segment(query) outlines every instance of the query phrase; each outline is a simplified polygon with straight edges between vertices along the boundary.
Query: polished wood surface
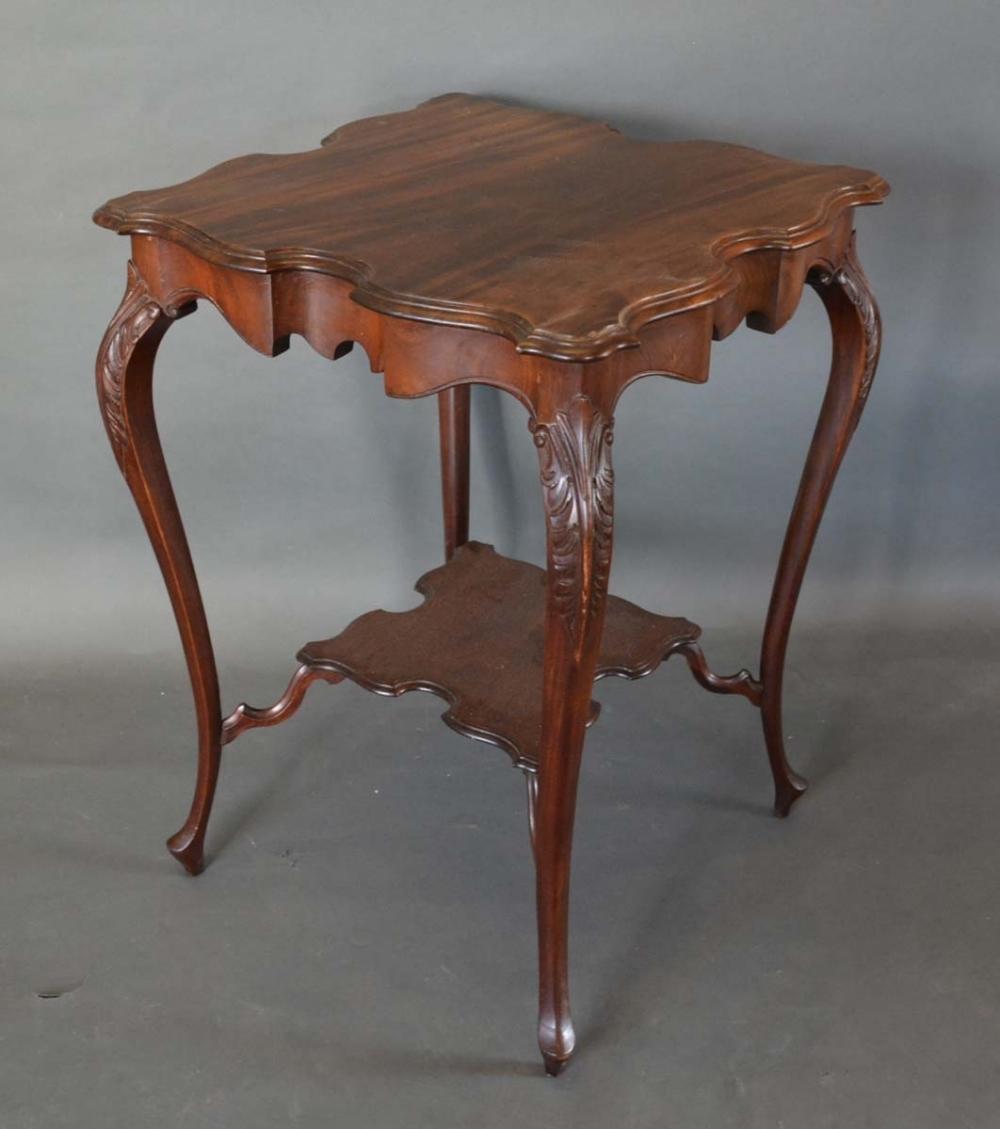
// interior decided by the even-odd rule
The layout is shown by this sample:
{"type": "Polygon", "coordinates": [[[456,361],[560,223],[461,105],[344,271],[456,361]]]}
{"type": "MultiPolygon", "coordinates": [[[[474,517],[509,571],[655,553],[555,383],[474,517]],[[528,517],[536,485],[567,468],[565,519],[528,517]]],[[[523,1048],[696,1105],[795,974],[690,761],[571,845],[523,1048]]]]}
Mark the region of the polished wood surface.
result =
{"type": "Polygon", "coordinates": [[[450,559],[458,548],[468,541],[469,520],[471,389],[466,384],[438,392],[442,494],[445,552],[445,559],[450,559]]]}
{"type": "MultiPolygon", "coordinates": [[[[129,263],[127,292],[101,343],[97,364],[97,392],[112,449],[137,505],[161,569],[177,621],[195,699],[199,752],[195,797],[185,825],[168,841],[169,850],[191,874],[202,870],[204,841],[219,771],[222,739],[219,685],[208,626],[194,568],[160,444],[153,405],[153,366],[158,345],[172,320],[153,299],[140,274],[129,263]]],[[[191,311],[189,306],[174,310],[174,318],[191,311]]]]}
{"type": "MultiPolygon", "coordinates": [[[[413,690],[426,690],[442,697],[451,704],[443,719],[456,731],[506,750],[518,768],[537,769],[542,730],[542,685],[546,573],[542,568],[498,555],[490,546],[471,541],[458,549],[447,564],[421,577],[415,589],[426,598],[422,606],[403,612],[370,611],[332,639],[308,644],[297,654],[301,664],[341,674],[375,693],[397,697],[413,690]]],[[[633,680],[644,677],[684,644],[696,640],[701,629],[683,619],[654,615],[625,600],[610,597],[594,680],[613,675],[633,680]]],[[[600,707],[591,701],[587,721],[595,719],[600,707]]]]}
{"type": "Polygon", "coordinates": [[[352,679],[381,694],[430,689],[450,703],[445,718],[459,731],[503,747],[528,778],[529,825],[535,862],[539,965],[539,1043],[546,1071],[558,1074],[574,1050],[568,959],[569,882],[576,795],[595,679],[611,674],[641,678],[672,653],[682,654],[698,682],[713,693],[740,695],[760,710],[778,814],[784,816],[806,788],[785,755],[781,716],[784,663],[794,611],[826,501],[872,385],[882,336],[878,310],[856,254],[853,207],[879,202],[889,189],[876,174],[837,165],[808,165],[714,142],[638,143],[596,122],[452,94],[409,111],[350,124],[308,154],[239,157],[179,186],[121,197],[98,210],[96,221],[132,237],[127,288],[97,355],[97,390],[108,438],[147,528],[173,604],[194,692],[199,742],[195,793],[188,818],[168,845],[189,873],[200,871],[222,748],[250,729],[277,724],[298,710],[312,682],[352,679]],[[420,580],[425,604],[406,613],[370,612],[332,639],[306,645],[286,691],[268,708],[243,704],[222,716],[212,643],[190,554],[157,436],[152,397],[153,359],[165,329],[203,300],[216,307],[249,346],[274,355],[297,333],[330,359],[360,345],[391,396],[438,396],[445,564],[420,580]],[[684,619],[654,615],[607,594],[614,546],[614,407],[631,382],[654,374],[697,383],[708,378],[711,344],[742,323],[773,333],[792,316],[807,284],[820,295],[832,326],[834,362],[781,553],[762,641],[759,673],[716,674],[701,649],[698,628],[684,619]],[[544,572],[469,540],[470,384],[500,387],[523,404],[538,464],[547,546],[544,572]]]}
{"type": "Polygon", "coordinates": [[[353,282],[353,300],[374,310],[445,324],[479,326],[503,334],[528,350],[563,359],[592,359],[635,342],[638,329],[659,316],[716,303],[724,305],[744,283],[745,255],[758,250],[814,245],[851,206],[878,202],[887,190],[881,178],[866,170],[789,161],[735,145],[695,140],[668,144],[632,141],[599,122],[456,94],[438,98],[411,111],[353,123],[335,132],[316,150],[298,154],[241,156],[178,186],[119,197],[96,212],[97,222],[123,233],[143,233],[172,239],[211,262],[255,272],[306,268],[353,282]]]}

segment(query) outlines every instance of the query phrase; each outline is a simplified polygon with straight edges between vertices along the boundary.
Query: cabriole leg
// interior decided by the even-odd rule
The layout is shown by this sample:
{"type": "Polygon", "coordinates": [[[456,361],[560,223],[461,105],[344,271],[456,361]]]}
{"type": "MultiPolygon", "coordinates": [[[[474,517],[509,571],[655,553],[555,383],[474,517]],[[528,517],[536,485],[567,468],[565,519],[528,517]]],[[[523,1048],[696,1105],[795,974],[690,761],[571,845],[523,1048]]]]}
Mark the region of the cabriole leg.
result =
{"type": "Polygon", "coordinates": [[[199,746],[197,780],[194,799],[186,823],[168,842],[168,848],[190,874],[202,870],[204,840],[218,775],[221,743],[221,714],[218,682],[211,641],[189,549],[161,449],[154,414],[152,383],[156,348],[173,319],[155,302],[133,264],[129,264],[126,294],[105,335],[98,354],[96,371],[98,399],[112,449],[140,512],[161,569],[177,621],[195,699],[199,746]]]}
{"type": "Polygon", "coordinates": [[[809,278],[827,309],[833,336],[833,357],[829,381],[785,537],[769,606],[761,653],[761,709],[764,733],[775,787],[775,811],[784,817],[807,785],[789,766],[784,749],[782,718],[782,685],[785,659],[792,618],[817,531],[838,470],[869,393],[878,360],[881,332],[879,313],[867,280],[857,260],[853,241],[843,263],[836,272],[817,271],[809,278]]]}
{"type": "Polygon", "coordinates": [[[469,521],[470,412],[470,385],[459,385],[438,393],[441,469],[445,551],[446,560],[451,558],[456,549],[468,541],[469,521]]]}
{"type": "Polygon", "coordinates": [[[570,862],[578,777],[602,629],[612,548],[613,479],[610,455],[612,424],[610,412],[581,395],[531,424],[539,455],[547,524],[547,592],[545,626],[543,725],[538,775],[533,798],[539,952],[539,1043],[547,1073],[556,1075],[572,1055],[575,1039],[569,1004],[568,969],[568,926],[570,862]]]}

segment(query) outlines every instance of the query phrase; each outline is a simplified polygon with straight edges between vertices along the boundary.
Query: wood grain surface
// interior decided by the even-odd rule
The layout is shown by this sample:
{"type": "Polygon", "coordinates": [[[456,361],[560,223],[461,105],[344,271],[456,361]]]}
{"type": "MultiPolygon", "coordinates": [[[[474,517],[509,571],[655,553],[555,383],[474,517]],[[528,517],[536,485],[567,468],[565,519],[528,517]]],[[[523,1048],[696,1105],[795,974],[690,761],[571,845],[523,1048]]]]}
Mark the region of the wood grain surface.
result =
{"type": "Polygon", "coordinates": [[[299,154],[239,156],[177,186],[120,196],[96,211],[95,222],[122,233],[154,235],[177,241],[207,261],[250,271],[314,270],[353,282],[353,301],[383,313],[451,325],[475,325],[510,338],[526,351],[562,359],[593,360],[620,346],[634,345],[639,328],[658,317],[720,301],[744,283],[733,262],[752,250],[805,248],[829,234],[839,216],[855,205],[878,203],[889,190],[882,178],[867,170],[786,160],[747,148],[713,141],[639,142],[587,118],[514,106],[454,93],[437,98],[412,110],[354,122],[332,133],[320,148],[299,154]]]}
{"type": "MultiPolygon", "coordinates": [[[[358,618],[334,639],[306,644],[297,657],[306,666],[336,672],[377,693],[395,697],[415,689],[433,692],[451,704],[443,719],[458,732],[505,749],[518,767],[536,769],[541,738],[546,573],[536,566],[501,556],[491,546],[469,541],[457,549],[448,563],[422,576],[415,587],[426,598],[422,605],[405,612],[371,611],[358,618]]],[[[685,643],[697,640],[701,629],[684,619],[655,615],[613,595],[607,599],[606,617],[596,679],[614,675],[634,680],[648,674],[685,643]]],[[[589,719],[595,720],[599,706],[591,702],[589,719]]]]}

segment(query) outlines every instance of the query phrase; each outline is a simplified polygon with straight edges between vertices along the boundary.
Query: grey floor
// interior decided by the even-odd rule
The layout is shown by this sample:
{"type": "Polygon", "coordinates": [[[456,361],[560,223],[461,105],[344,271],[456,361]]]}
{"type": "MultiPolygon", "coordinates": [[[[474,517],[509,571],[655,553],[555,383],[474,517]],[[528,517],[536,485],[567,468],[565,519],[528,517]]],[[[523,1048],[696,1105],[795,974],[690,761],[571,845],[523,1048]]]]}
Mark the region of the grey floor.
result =
{"type": "MultiPolygon", "coordinates": [[[[557,1081],[542,1076],[534,1044],[534,902],[521,779],[501,753],[463,740],[439,724],[440,702],[424,694],[389,703],[350,686],[314,688],[301,714],[281,729],[250,734],[228,752],[211,837],[212,864],[199,880],[187,879],[161,846],[184,814],[192,781],[190,704],[177,654],[112,658],[60,668],[9,663],[3,672],[3,762],[0,766],[0,1125],[5,1129],[87,1129],[521,1126],[836,1129],[956,1129],[1000,1124],[1000,770],[996,737],[1000,698],[1000,624],[971,613],[903,629],[890,623],[803,628],[796,636],[787,690],[789,750],[814,787],[787,823],[768,816],[768,778],[754,711],[743,700],[708,697],[676,663],[640,684],[602,683],[603,718],[590,735],[578,818],[572,953],[578,1058],[557,1081]]],[[[282,669],[225,668],[226,687],[278,688],[282,669]]],[[[714,632],[709,657],[754,654],[751,636],[714,632]]]]}

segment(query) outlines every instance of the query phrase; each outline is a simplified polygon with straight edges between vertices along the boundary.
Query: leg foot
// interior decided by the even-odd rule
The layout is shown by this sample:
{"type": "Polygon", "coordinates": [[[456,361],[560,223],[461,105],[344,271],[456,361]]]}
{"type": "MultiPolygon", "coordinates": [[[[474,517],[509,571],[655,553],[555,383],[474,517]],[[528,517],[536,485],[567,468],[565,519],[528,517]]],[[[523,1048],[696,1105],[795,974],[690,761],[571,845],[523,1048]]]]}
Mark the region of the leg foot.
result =
{"type": "Polygon", "coordinates": [[[198,771],[195,794],[188,817],[181,829],[167,840],[168,850],[190,875],[195,876],[201,873],[205,866],[204,845],[221,763],[221,736],[214,736],[199,752],[198,771]]]}
{"type": "Polygon", "coordinates": [[[774,814],[780,818],[787,817],[793,805],[808,790],[808,781],[789,768],[787,778],[775,784],[774,814]]]}
{"type": "Polygon", "coordinates": [[[569,1035],[569,1051],[564,1050],[558,1053],[554,1051],[546,1051],[543,1046],[542,1053],[543,1063],[546,1074],[551,1077],[558,1076],[568,1064],[571,1056],[575,1037],[570,1026],[569,1035]]]}
{"type": "Polygon", "coordinates": [[[186,824],[166,842],[170,853],[183,867],[191,876],[196,876],[204,870],[204,850],[205,826],[190,826],[186,824]]]}
{"type": "Polygon", "coordinates": [[[765,690],[761,703],[761,716],[766,747],[774,785],[774,814],[780,818],[786,818],[793,805],[807,790],[808,782],[791,767],[787,759],[784,747],[779,677],[778,681],[779,695],[772,695],[765,690]]]}

